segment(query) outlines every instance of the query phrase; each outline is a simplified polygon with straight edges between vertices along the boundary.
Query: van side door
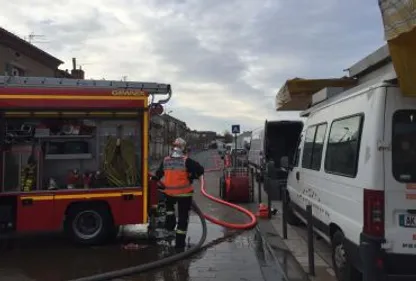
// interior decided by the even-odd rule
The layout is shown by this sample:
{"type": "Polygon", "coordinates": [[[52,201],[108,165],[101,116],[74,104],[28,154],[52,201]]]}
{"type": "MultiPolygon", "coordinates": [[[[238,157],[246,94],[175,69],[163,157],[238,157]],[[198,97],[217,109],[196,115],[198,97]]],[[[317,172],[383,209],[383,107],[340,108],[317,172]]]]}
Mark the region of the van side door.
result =
{"type": "Polygon", "coordinates": [[[290,170],[288,176],[287,185],[287,189],[290,197],[290,201],[295,204],[299,206],[301,202],[299,201],[300,195],[301,186],[300,177],[300,166],[302,151],[304,133],[302,133],[299,138],[297,148],[294,155],[292,164],[291,162],[290,165],[290,170]]]}

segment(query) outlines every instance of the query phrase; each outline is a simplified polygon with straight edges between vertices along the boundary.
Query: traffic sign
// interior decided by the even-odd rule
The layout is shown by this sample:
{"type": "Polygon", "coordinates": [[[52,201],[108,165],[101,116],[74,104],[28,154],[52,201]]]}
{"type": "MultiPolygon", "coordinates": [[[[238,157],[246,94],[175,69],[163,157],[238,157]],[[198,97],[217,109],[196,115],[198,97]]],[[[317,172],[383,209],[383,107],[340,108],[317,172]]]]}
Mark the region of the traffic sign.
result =
{"type": "Polygon", "coordinates": [[[239,134],[240,132],[240,125],[232,125],[232,130],[231,130],[233,134],[239,134]]]}

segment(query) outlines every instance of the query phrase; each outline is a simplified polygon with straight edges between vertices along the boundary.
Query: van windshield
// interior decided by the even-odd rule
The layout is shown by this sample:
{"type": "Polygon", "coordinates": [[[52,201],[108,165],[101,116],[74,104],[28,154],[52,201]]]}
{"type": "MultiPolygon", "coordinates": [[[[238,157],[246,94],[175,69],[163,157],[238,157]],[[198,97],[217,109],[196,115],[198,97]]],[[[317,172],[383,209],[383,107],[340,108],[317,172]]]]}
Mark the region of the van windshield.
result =
{"type": "Polygon", "coordinates": [[[392,154],[393,174],[396,180],[400,182],[416,182],[416,110],[400,110],[395,113],[393,117],[393,129],[392,154]]]}

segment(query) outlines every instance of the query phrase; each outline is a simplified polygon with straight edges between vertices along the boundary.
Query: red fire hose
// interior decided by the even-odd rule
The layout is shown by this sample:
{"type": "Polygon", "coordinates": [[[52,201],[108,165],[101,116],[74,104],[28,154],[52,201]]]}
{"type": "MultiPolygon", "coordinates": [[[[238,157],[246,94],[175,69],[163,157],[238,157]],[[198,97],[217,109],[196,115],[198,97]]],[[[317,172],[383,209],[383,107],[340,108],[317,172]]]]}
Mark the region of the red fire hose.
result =
{"type": "MultiPolygon", "coordinates": [[[[211,195],[207,193],[205,189],[205,185],[204,178],[201,178],[201,193],[207,198],[211,200],[220,204],[225,205],[238,211],[244,214],[250,218],[250,222],[243,224],[238,224],[226,222],[220,220],[206,214],[204,214],[205,219],[213,223],[227,228],[243,230],[247,229],[251,229],[255,227],[257,223],[257,218],[253,213],[246,209],[240,206],[218,198],[211,195]]],[[[221,161],[218,156],[217,157],[213,157],[216,164],[216,167],[212,169],[205,169],[205,172],[213,172],[221,170],[220,163],[221,161]]],[[[229,162],[229,158],[227,154],[226,157],[225,162],[229,162]]],[[[224,163],[224,165],[228,166],[228,163],[224,163]]]]}
{"type": "Polygon", "coordinates": [[[257,223],[257,219],[255,215],[253,213],[246,209],[238,205],[222,200],[207,193],[205,189],[205,182],[203,176],[201,179],[201,193],[206,197],[211,200],[220,204],[222,204],[232,208],[246,215],[250,218],[250,222],[243,224],[238,224],[226,222],[220,220],[206,214],[204,214],[205,219],[213,223],[227,228],[234,229],[238,229],[242,230],[247,229],[251,229],[255,227],[257,223]]]}

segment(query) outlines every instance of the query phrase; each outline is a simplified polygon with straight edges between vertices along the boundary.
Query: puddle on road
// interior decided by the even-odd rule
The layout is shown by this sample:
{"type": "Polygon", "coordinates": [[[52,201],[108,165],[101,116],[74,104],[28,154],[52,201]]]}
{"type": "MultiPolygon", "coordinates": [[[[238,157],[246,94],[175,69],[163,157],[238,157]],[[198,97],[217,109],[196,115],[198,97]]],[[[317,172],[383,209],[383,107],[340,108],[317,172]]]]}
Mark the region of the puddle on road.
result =
{"type": "MultiPolygon", "coordinates": [[[[142,237],[146,228],[142,226],[127,226],[123,231],[123,240],[132,241],[133,238],[139,245],[139,250],[128,250],[122,249],[122,243],[90,248],[78,247],[68,243],[66,239],[59,235],[34,237],[17,240],[9,244],[10,249],[6,250],[2,249],[0,257],[0,280],[14,280],[25,281],[24,276],[27,280],[50,281],[66,280],[128,267],[160,259],[171,254],[172,250],[168,243],[161,241],[149,245],[146,240],[138,240],[137,237],[142,237]]],[[[198,217],[191,216],[189,228],[189,241],[192,246],[198,242],[202,232],[198,217]]],[[[206,243],[210,243],[230,233],[223,228],[212,224],[208,222],[208,233],[206,243]]],[[[155,279],[157,277],[147,274],[146,279],[123,279],[127,280],[167,280],[171,281],[177,279],[155,279]]]]}

